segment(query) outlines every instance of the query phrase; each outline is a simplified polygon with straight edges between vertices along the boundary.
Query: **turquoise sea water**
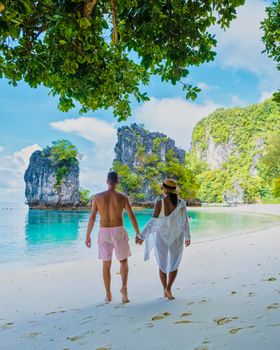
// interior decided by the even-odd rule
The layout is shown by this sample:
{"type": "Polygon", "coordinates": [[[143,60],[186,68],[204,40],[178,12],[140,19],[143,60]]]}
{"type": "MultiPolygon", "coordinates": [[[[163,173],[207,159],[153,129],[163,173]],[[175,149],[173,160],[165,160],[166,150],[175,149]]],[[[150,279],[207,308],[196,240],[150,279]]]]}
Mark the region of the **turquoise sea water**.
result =
{"type": "MultiPolygon", "coordinates": [[[[17,263],[25,265],[32,264],[40,264],[53,263],[78,259],[85,259],[89,257],[96,258],[96,242],[98,223],[98,219],[93,232],[93,245],[91,250],[85,248],[84,241],[89,213],[85,211],[78,211],[28,210],[28,208],[22,205],[4,203],[0,204],[0,264],[5,264],[17,263]]],[[[191,218],[190,224],[192,237],[192,242],[234,234],[250,232],[255,230],[272,226],[280,223],[279,218],[267,215],[262,215],[221,213],[212,213],[194,209],[189,211],[191,218]]],[[[151,216],[152,210],[147,209],[135,211],[141,229],[151,216]]],[[[134,236],[133,228],[126,214],[124,216],[125,226],[130,236],[134,236]]],[[[131,240],[132,249],[134,245],[133,240],[131,240]]]]}

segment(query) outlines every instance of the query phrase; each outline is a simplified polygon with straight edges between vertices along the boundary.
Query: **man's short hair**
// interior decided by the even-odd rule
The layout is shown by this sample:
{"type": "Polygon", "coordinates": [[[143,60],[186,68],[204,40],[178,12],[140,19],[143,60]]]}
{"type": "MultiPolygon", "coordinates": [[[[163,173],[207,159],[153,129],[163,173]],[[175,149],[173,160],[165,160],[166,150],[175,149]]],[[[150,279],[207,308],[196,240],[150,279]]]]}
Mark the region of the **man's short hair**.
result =
{"type": "Polygon", "coordinates": [[[107,181],[109,181],[116,184],[116,182],[117,184],[119,180],[118,175],[118,173],[114,171],[112,171],[108,173],[107,177],[107,181]]]}

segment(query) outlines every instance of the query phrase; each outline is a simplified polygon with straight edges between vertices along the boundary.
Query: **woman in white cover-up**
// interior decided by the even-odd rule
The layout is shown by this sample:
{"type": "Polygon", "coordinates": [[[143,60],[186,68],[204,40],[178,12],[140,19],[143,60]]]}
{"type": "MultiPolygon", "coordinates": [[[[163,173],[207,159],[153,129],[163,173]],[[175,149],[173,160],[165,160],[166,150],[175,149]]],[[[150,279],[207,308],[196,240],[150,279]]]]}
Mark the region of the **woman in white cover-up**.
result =
{"type": "Polygon", "coordinates": [[[164,196],[164,199],[156,201],[153,217],[149,220],[141,234],[136,237],[136,243],[141,244],[145,241],[145,250],[144,259],[145,261],[149,259],[152,248],[154,248],[155,255],[159,268],[160,279],[164,290],[164,296],[169,299],[174,299],[171,289],[176,278],[179,265],[180,264],[184,247],[184,242],[186,247],[190,245],[190,234],[187,211],[185,201],[178,198],[178,189],[177,182],[172,179],[166,179],[163,183],[162,188],[164,196]]]}

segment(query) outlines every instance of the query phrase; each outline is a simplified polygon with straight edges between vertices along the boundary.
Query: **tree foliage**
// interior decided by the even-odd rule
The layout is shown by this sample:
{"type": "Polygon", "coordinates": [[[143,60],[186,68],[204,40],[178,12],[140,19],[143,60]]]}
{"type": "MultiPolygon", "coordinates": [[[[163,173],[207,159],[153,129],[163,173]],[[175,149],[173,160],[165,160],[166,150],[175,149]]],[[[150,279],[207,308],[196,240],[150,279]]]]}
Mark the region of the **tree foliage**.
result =
{"type": "Polygon", "coordinates": [[[67,111],[74,106],[76,100],[82,105],[81,112],[112,107],[115,116],[120,120],[126,119],[130,114],[130,100],[133,96],[138,102],[148,100],[147,94],[140,90],[141,84],[147,84],[152,74],[160,76],[162,80],[174,84],[181,82],[187,98],[195,99],[199,89],[183,81],[189,74],[188,67],[213,60],[215,56],[214,48],[216,44],[216,38],[208,31],[215,24],[225,29],[236,16],[236,7],[244,4],[244,0],[169,0],[163,1],[127,0],[62,0],[58,1],[50,0],[33,1],[29,0],[1,0],[0,5],[0,77],[6,77],[14,86],[22,79],[34,88],[41,84],[49,88],[52,95],[59,95],[59,110],[67,111]]]}
{"type": "Polygon", "coordinates": [[[62,140],[52,141],[52,147],[48,146],[43,149],[43,155],[49,158],[51,162],[52,166],[57,167],[56,179],[56,183],[55,188],[58,190],[61,184],[63,178],[68,174],[70,166],[75,163],[76,163],[78,159],[81,159],[82,155],[78,151],[77,147],[73,145],[70,141],[64,139],[60,139],[62,140]]]}
{"type": "MultiPolygon", "coordinates": [[[[265,48],[264,52],[275,61],[277,65],[277,69],[280,70],[280,0],[275,0],[277,1],[273,1],[272,5],[266,8],[267,18],[263,21],[261,26],[264,31],[263,40],[265,44],[265,48]]],[[[280,104],[280,90],[274,94],[274,99],[280,104]]]]}
{"type": "Polygon", "coordinates": [[[91,202],[93,198],[93,194],[91,194],[90,190],[86,189],[81,187],[79,190],[80,198],[80,205],[85,206],[90,206],[91,202]]]}
{"type": "Polygon", "coordinates": [[[77,147],[73,145],[70,141],[64,139],[60,139],[62,140],[53,141],[51,147],[47,147],[50,151],[50,158],[54,164],[59,164],[67,162],[70,163],[75,162],[77,158],[81,158],[81,154],[78,151],[77,147]]]}

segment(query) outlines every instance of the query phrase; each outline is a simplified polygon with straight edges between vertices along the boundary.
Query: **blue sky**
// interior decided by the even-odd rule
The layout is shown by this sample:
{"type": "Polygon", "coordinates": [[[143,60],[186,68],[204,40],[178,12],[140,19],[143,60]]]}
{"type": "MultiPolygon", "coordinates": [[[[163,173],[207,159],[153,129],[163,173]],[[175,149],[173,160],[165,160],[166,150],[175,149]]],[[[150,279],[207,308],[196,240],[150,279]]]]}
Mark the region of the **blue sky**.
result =
{"type": "MultiPolygon", "coordinates": [[[[280,73],[276,70],[274,62],[265,55],[261,53],[263,46],[259,24],[265,15],[265,8],[270,2],[261,0],[248,0],[244,6],[238,10],[238,17],[226,32],[213,28],[218,40],[216,61],[192,69],[187,81],[192,84],[198,84],[202,90],[195,102],[186,101],[181,86],[162,83],[158,77],[153,77],[149,85],[143,88],[152,97],[150,101],[140,105],[132,103],[132,116],[126,123],[136,122],[143,123],[148,129],[160,131],[175,139],[176,143],[185,149],[189,148],[192,130],[196,122],[218,107],[244,106],[248,104],[260,102],[269,97],[280,85],[280,73]]],[[[88,188],[95,192],[101,189],[104,183],[104,177],[114,156],[113,151],[116,129],[119,126],[112,116],[112,111],[100,111],[89,113],[81,119],[77,108],[65,114],[57,110],[57,99],[49,96],[47,88],[32,89],[22,81],[15,89],[4,78],[0,83],[0,126],[0,201],[16,201],[24,199],[24,184],[22,178],[30,155],[34,150],[49,144],[54,140],[61,138],[67,138],[75,144],[84,155],[84,159],[81,163],[81,185],[88,188]]]]}

